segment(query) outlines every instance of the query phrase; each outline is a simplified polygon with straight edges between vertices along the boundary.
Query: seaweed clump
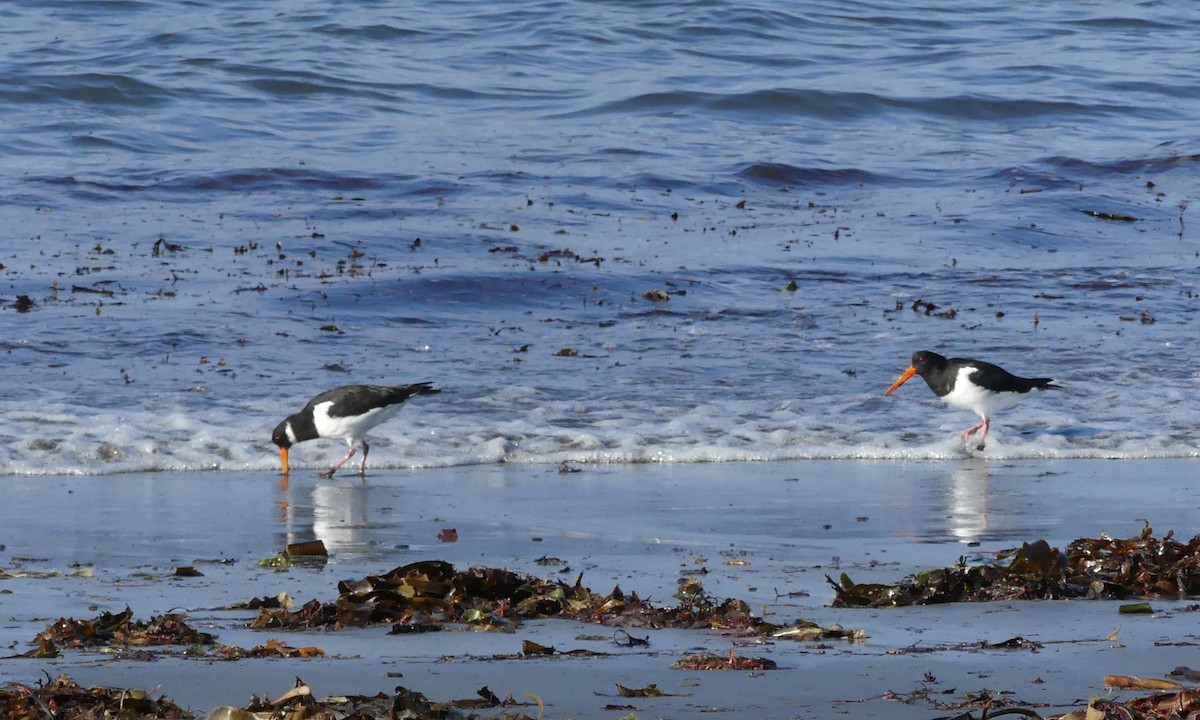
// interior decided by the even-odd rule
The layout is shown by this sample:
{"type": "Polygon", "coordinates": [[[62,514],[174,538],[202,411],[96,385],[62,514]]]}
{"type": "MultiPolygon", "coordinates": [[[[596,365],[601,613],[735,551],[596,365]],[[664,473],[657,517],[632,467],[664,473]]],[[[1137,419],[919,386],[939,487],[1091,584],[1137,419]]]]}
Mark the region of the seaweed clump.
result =
{"type": "Polygon", "coordinates": [[[18,684],[0,688],[0,717],[39,720],[52,717],[56,720],[91,720],[95,718],[159,718],[163,720],[191,720],[195,716],[165,697],[154,698],[148,693],[138,690],[102,687],[84,688],[68,677],[64,675],[32,687],[18,684]]]}
{"type": "Polygon", "coordinates": [[[827,578],[835,590],[834,607],[883,607],[938,603],[1081,598],[1180,597],[1200,595],[1200,534],[1187,542],[1179,542],[1170,531],[1162,538],[1156,538],[1148,523],[1139,536],[1120,540],[1107,537],[1076,539],[1069,544],[1065,553],[1041,540],[1026,544],[1001,560],[1011,559],[1005,564],[966,565],[961,557],[955,566],[925,571],[893,584],[855,584],[844,572],[838,581],[827,578]]]}
{"type": "Polygon", "coordinates": [[[174,645],[183,646],[213,645],[216,636],[193,629],[179,613],[167,613],[153,617],[148,621],[135,620],[129,607],[118,613],[103,612],[92,619],[60,618],[36,636],[32,642],[34,649],[17,657],[46,658],[59,657],[61,648],[81,649],[108,646],[138,647],[174,645]]]}
{"type": "MultiPolygon", "coordinates": [[[[660,607],[634,592],[627,593],[616,587],[605,596],[594,592],[582,585],[582,575],[572,583],[529,576],[497,568],[475,567],[460,571],[445,561],[430,560],[397,567],[387,573],[339,583],[337,600],[323,603],[314,599],[293,611],[268,599],[254,599],[247,606],[260,611],[250,627],[280,629],[359,627],[390,622],[394,634],[435,631],[453,623],[488,630],[513,630],[523,619],[558,618],[619,627],[630,627],[728,630],[753,635],[766,635],[789,630],[756,617],[744,601],[735,599],[714,600],[695,579],[684,581],[675,595],[678,605],[660,607]]],[[[855,635],[856,631],[828,628],[803,636],[802,640],[855,635]]]]}

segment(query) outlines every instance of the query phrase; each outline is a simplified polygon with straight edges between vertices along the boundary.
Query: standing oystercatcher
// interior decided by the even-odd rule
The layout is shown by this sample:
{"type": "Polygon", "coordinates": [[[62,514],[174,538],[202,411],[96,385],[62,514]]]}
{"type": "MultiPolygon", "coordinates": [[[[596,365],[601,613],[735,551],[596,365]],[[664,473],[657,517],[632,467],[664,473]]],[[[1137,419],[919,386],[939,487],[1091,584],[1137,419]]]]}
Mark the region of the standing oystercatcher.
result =
{"type": "Polygon", "coordinates": [[[365,435],[371,429],[396,415],[405,401],[414,396],[440,393],[428,382],[389,386],[353,385],[336,388],[320,394],[311,399],[301,411],[286,418],[273,431],[272,440],[280,449],[283,475],[289,473],[288,452],[293,444],[320,438],[342,438],[348,442],[349,452],[321,476],[330,477],[355,454],[355,442],[361,441],[363,449],[360,474],[364,476],[369,448],[365,435]]]}
{"type": "Polygon", "coordinates": [[[884,394],[889,395],[915,375],[920,375],[936,395],[950,405],[974,411],[983,421],[962,432],[961,437],[964,442],[976,432],[982,430],[977,447],[981,451],[990,426],[990,417],[996,412],[1011,407],[1033,389],[1041,390],[1060,387],[1049,378],[1024,378],[1016,376],[991,363],[965,358],[948,358],[931,351],[917,351],[912,357],[911,364],[884,394]]]}

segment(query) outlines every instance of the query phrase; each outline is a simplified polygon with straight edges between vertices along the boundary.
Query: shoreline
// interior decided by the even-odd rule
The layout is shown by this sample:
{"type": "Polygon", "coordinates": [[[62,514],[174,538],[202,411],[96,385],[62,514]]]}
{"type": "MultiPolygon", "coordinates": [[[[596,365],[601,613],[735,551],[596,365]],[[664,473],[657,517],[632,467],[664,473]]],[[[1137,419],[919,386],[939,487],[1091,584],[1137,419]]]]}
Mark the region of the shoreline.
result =
{"type": "Polygon", "coordinates": [[[1028,702],[1065,709],[1099,693],[1106,673],[1158,677],[1189,661],[1186,647],[1158,646],[1194,634],[1186,603],[1153,601],[1153,616],[1118,616],[1116,602],[1086,600],[961,604],[878,610],[832,608],[825,575],[849,574],[857,582],[893,582],[911,573],[1043,539],[1060,548],[1076,537],[1135,537],[1147,519],[1157,535],[1193,536],[1198,493],[1188,459],[1113,463],[1105,460],[889,462],[805,461],[743,464],[589,466],[561,475],[557,467],[505,465],[375,473],[324,480],[296,473],[285,486],[261,473],[162,473],[96,477],[17,478],[0,513],[0,568],[57,574],[0,581],[7,618],[0,638],[15,654],[57,617],[86,618],[131,607],[137,619],[184,608],[193,627],[218,635],[218,642],[252,648],[273,637],[293,646],[314,645],[337,657],[220,662],[171,657],[141,663],[75,650],[56,660],[10,659],[0,665],[0,681],[28,683],[65,673],[82,683],[153,689],[196,713],[247,702],[250,694],[278,697],[300,676],[320,695],[388,692],[399,684],[439,702],[470,697],[484,684],[499,695],[533,693],[546,702],[546,717],[611,717],[607,702],[633,704],[640,713],[696,718],[716,708],[763,717],[932,717],[934,707],[885,699],[886,692],[1005,690],[1028,702]],[[616,586],[668,606],[681,578],[697,578],[712,597],[740,599],[773,623],[803,619],[867,631],[865,643],[777,641],[750,645],[712,631],[649,630],[649,649],[618,649],[606,640],[576,638],[611,634],[613,629],[554,619],[526,622],[513,634],[455,631],[389,637],[386,626],[334,632],[249,630],[243,626],[254,614],[217,609],[285,591],[298,603],[336,598],[336,584],[423,559],[442,559],[460,568],[482,564],[546,578],[560,572],[603,595],[616,586]],[[771,658],[781,669],[764,672],[672,670],[673,661],[696,648],[771,658]],[[320,538],[331,552],[328,562],[279,572],[257,566],[290,543],[320,538]],[[583,648],[614,654],[589,658],[492,659],[518,653],[523,639],[564,649],[583,648]],[[673,697],[624,699],[615,696],[616,683],[633,688],[655,683],[673,697]],[[1016,635],[1044,644],[1037,652],[979,649],[1016,635]],[[174,568],[192,564],[203,576],[176,579],[174,568]],[[546,556],[562,559],[570,570],[536,563],[546,556]],[[458,542],[438,541],[442,529],[456,529],[458,542]],[[81,565],[92,577],[70,576],[81,565]]]}

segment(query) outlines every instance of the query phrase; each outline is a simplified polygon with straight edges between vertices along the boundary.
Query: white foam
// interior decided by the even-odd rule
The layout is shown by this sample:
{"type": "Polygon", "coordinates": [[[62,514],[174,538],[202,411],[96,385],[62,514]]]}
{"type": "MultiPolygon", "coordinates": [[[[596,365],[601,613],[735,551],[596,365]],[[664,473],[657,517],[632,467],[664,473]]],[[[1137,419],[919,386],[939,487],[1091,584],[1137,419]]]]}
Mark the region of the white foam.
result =
{"type": "MultiPolygon", "coordinates": [[[[983,452],[958,440],[959,427],[944,417],[917,413],[925,425],[891,422],[888,413],[813,413],[799,404],[745,402],[652,412],[643,407],[589,407],[576,403],[543,403],[510,419],[473,415],[464,407],[439,407],[436,399],[408,409],[373,432],[370,466],[376,469],[440,467],[494,463],[555,464],[776,462],[811,459],[925,461],[976,456],[993,460],[1097,458],[1122,459],[1200,457],[1190,438],[1101,427],[1081,429],[1060,411],[1035,420],[1036,430],[1028,430],[1028,416],[995,423],[983,452]]],[[[103,475],[123,472],[220,470],[278,472],[278,453],[267,437],[276,418],[264,409],[230,416],[223,408],[160,413],[144,410],[100,412],[59,402],[46,406],[43,412],[9,411],[0,443],[0,474],[42,475],[47,474],[103,475]]],[[[344,452],[341,440],[307,442],[292,448],[291,463],[296,470],[323,469],[344,452]]],[[[968,413],[952,413],[953,420],[971,421],[968,413]]],[[[507,394],[528,399],[529,393],[513,389],[507,394]]]]}

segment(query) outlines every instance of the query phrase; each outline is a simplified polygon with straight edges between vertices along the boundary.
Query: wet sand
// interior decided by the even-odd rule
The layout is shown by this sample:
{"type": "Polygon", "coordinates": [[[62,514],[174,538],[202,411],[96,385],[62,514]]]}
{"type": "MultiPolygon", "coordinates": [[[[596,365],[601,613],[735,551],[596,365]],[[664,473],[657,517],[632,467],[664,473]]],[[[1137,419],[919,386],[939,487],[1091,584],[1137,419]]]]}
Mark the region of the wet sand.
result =
{"type": "Polygon", "coordinates": [[[165,473],[86,477],[11,477],[0,513],[0,568],[61,574],[0,580],[0,641],[13,655],[58,617],[86,618],[131,607],[139,619],[182,608],[196,628],[217,634],[220,643],[252,647],[270,638],[323,648],[330,657],[302,660],[259,659],[229,662],[168,656],[148,663],[75,650],[53,660],[9,659],[0,662],[0,681],[30,683],[66,672],[81,683],[154,689],[195,712],[246,703],[252,694],[278,696],[302,676],[319,696],[390,692],[399,684],[437,701],[470,698],[484,684],[500,696],[533,693],[546,703],[546,717],[684,717],[929,718],[949,713],[933,704],[961,702],[967,693],[991,690],[1046,714],[1082,706],[1091,695],[1104,694],[1104,674],[1163,676],[1178,665],[1198,665],[1191,643],[1197,641],[1196,616],[1184,602],[1153,601],[1154,615],[1119,615],[1117,601],[1006,602],[876,610],[833,609],[825,575],[845,572],[857,582],[891,582],[911,573],[1043,539],[1058,547],[1078,537],[1134,537],[1148,520],[1157,534],[1196,535],[1200,486],[1194,460],[989,462],[973,459],[932,463],[824,462],[695,465],[585,466],[564,475],[557,467],[504,465],[416,471],[377,469],[364,482],[351,474],[330,481],[295,472],[286,484],[263,473],[165,473]],[[650,647],[618,648],[609,628],[553,619],[524,623],[513,634],[458,631],[389,636],[387,626],[334,632],[250,631],[244,625],[255,614],[221,607],[286,591],[298,602],[335,599],[337,583],[424,559],[498,567],[545,577],[560,573],[604,594],[615,585],[668,605],[681,577],[696,577],[715,598],[738,597],[776,624],[802,619],[866,630],[864,643],[753,642],[706,631],[634,630],[650,647]],[[758,672],[672,670],[675,660],[698,649],[725,655],[729,650],[778,662],[779,670],[758,672]],[[290,542],[321,538],[331,553],[328,563],[279,571],[257,566],[290,542]],[[601,657],[497,658],[519,654],[522,641],[611,653],[601,657]],[[1040,651],[979,649],[1016,635],[1044,644],[1040,651]],[[617,683],[636,689],[654,683],[672,697],[619,698],[617,683]],[[203,577],[172,578],[182,565],[196,565],[203,577]],[[443,528],[457,529],[458,542],[442,543],[436,537],[443,528]],[[536,563],[543,555],[563,559],[570,570],[536,563]],[[90,578],[70,575],[79,566],[91,566],[90,578]]]}

